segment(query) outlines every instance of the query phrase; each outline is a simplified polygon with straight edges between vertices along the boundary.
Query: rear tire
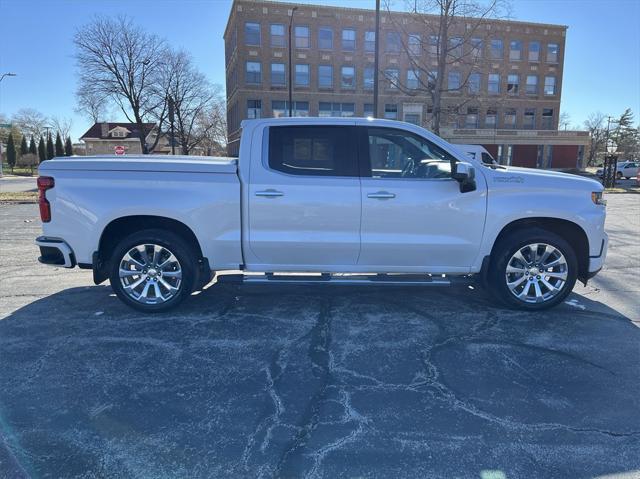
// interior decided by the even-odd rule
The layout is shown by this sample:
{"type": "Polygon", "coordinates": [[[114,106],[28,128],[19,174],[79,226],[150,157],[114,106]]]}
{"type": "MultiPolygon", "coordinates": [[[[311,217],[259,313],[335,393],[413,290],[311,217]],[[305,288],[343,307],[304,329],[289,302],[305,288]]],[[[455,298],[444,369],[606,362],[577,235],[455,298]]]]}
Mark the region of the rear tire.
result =
{"type": "Polygon", "coordinates": [[[528,228],[511,233],[495,246],[488,273],[488,281],[491,293],[499,300],[507,306],[533,311],[543,310],[555,306],[563,301],[572,290],[576,282],[578,271],[578,263],[574,249],[567,241],[555,233],[539,228],[528,228]]]}
{"type": "Polygon", "coordinates": [[[132,308],[145,313],[163,312],[174,308],[190,295],[198,283],[198,261],[197,254],[183,238],[173,232],[156,229],[149,229],[134,233],[124,238],[114,249],[109,263],[109,277],[112,288],[120,300],[132,308]]]}

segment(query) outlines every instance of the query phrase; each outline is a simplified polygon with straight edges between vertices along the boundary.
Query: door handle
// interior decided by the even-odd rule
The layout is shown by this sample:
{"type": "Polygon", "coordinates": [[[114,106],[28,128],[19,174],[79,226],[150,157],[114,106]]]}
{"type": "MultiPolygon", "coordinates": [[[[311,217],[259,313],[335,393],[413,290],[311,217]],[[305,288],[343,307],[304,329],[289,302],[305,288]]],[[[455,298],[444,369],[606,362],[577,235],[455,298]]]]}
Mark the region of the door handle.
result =
{"type": "Polygon", "coordinates": [[[369,198],[382,199],[390,199],[395,198],[395,194],[384,191],[379,192],[374,193],[370,193],[366,196],[369,198]]]}
{"type": "Polygon", "coordinates": [[[264,197],[277,197],[284,196],[283,192],[271,189],[268,190],[258,191],[255,192],[255,196],[264,197]]]}

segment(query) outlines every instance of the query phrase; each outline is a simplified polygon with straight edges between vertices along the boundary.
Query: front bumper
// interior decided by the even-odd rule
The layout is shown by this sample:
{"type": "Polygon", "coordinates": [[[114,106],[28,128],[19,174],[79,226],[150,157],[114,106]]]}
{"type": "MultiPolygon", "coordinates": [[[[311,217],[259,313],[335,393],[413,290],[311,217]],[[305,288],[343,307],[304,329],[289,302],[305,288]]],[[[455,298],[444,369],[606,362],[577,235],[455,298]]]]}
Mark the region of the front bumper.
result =
{"type": "Polygon", "coordinates": [[[608,234],[604,232],[601,244],[600,253],[596,256],[589,256],[589,277],[595,276],[602,268],[606,259],[607,252],[609,239],[608,234]]]}
{"type": "Polygon", "coordinates": [[[61,266],[65,268],[72,268],[76,266],[76,260],[72,249],[64,240],[57,238],[52,238],[41,236],[35,239],[36,244],[40,249],[41,256],[38,259],[40,263],[56,266],[61,266]]]}

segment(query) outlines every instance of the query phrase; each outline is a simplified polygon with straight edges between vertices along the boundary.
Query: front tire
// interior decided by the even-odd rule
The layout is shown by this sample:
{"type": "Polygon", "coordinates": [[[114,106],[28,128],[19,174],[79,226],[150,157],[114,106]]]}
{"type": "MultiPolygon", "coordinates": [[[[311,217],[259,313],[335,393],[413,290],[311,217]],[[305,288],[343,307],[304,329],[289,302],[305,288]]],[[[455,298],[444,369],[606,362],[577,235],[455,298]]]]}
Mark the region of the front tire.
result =
{"type": "Polygon", "coordinates": [[[198,256],[184,239],[172,232],[154,229],[149,229],[134,233],[126,237],[116,246],[111,257],[109,269],[111,285],[117,296],[126,304],[136,310],[147,313],[163,312],[174,308],[190,295],[198,281],[198,256]]]}
{"type": "Polygon", "coordinates": [[[557,234],[538,228],[529,228],[512,233],[497,244],[491,260],[489,274],[489,283],[492,294],[503,303],[509,306],[532,311],[547,309],[561,303],[572,290],[576,282],[578,271],[578,264],[575,252],[569,243],[557,234]]]}

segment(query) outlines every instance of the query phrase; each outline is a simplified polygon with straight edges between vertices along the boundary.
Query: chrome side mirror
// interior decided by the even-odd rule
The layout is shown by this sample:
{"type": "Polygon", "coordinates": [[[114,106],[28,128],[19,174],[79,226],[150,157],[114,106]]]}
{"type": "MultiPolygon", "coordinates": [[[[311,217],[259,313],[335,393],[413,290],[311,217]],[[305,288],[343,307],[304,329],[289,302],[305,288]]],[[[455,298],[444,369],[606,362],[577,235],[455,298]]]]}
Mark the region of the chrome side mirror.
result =
{"type": "Polygon", "coordinates": [[[452,178],[459,182],[461,193],[473,191],[476,189],[475,172],[475,168],[470,163],[464,162],[458,162],[453,165],[452,178]]]}

